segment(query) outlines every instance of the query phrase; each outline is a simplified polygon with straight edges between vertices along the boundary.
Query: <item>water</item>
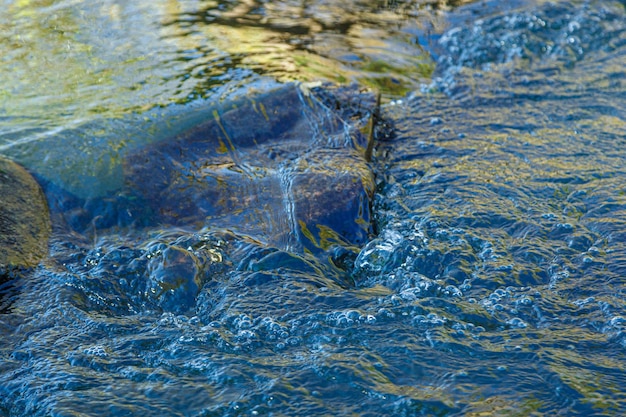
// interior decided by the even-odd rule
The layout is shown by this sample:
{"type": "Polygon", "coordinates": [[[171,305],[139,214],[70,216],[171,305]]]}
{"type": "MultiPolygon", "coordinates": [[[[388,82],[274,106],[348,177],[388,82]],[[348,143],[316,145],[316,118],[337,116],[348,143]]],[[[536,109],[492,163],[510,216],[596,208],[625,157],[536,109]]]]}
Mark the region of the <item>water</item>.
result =
{"type": "MultiPolygon", "coordinates": [[[[189,124],[202,104],[190,99],[212,95],[229,97],[248,88],[267,88],[273,78],[320,76],[310,68],[340,69],[335,74],[364,83],[373,78],[404,89],[386,89],[374,163],[378,186],[373,205],[375,233],[355,255],[335,254],[335,263],[219,230],[150,229],[142,236],[120,233],[83,236],[58,234],[52,241],[50,259],[16,282],[5,297],[13,304],[0,318],[0,412],[4,415],[170,415],[174,416],[275,415],[620,415],[626,411],[624,354],[626,246],[625,97],[626,13],[623,1],[546,3],[512,2],[505,6],[479,2],[448,10],[414,3],[348,4],[349,13],[320,1],[307,8],[289,3],[261,4],[166,2],[152,8],[99,3],[96,10],[117,10],[71,34],[88,39],[93,30],[147,49],[146,59],[102,66],[121,73],[125,65],[139,66],[104,89],[79,79],[77,93],[92,85],[90,92],[62,103],[62,95],[20,94],[2,122],[3,152],[76,193],[105,193],[117,187],[115,169],[95,174],[98,159],[115,168],[126,153],[158,138],[169,114],[189,124]],[[169,266],[200,279],[197,295],[160,296],[152,289],[169,266]],[[229,49],[209,31],[250,40],[248,45],[229,49]],[[115,35],[115,21],[134,21],[132,36],[115,35]],[[100,189],[81,187],[75,172],[90,174],[100,189]],[[111,108],[91,111],[102,95],[110,95],[111,108]],[[374,77],[367,62],[393,63],[374,77]],[[132,73],[144,81],[136,91],[126,86],[132,73]],[[291,66],[301,56],[325,65],[291,66]],[[193,68],[216,71],[193,78],[193,68]],[[257,52],[268,40],[274,54],[257,52]],[[68,152],[78,144],[89,152],[68,152]],[[150,137],[135,138],[149,126],[150,137]],[[151,50],[163,42],[172,49],[151,50]]],[[[78,22],[93,22],[94,9],[79,2],[46,3],[20,2],[10,8],[27,22],[49,14],[78,16],[78,22]]],[[[31,80],[30,73],[15,71],[14,77],[31,80]]],[[[41,60],[49,49],[39,46],[41,60]]],[[[137,49],[121,47],[131,56],[137,49]]]]}

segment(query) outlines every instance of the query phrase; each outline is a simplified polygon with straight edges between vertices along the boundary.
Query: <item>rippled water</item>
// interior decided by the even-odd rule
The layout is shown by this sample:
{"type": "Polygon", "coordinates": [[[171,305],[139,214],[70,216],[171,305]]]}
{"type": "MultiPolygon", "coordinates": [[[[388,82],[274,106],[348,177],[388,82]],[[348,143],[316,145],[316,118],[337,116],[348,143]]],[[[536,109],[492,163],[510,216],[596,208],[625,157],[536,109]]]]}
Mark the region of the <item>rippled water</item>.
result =
{"type": "MultiPolygon", "coordinates": [[[[386,91],[374,163],[378,188],[373,204],[375,233],[357,254],[338,253],[332,262],[219,230],[148,229],[143,236],[114,233],[84,236],[58,234],[52,241],[50,259],[16,282],[5,297],[12,305],[0,318],[0,413],[7,416],[126,415],[216,416],[235,415],[622,415],[626,410],[626,332],[626,152],[626,6],[621,1],[495,4],[480,2],[450,9],[408,2],[350,3],[344,10],[320,1],[313,5],[243,2],[156,2],[154,7],[100,2],[96,11],[79,2],[10,2],[3,28],[14,40],[13,18],[42,27],[41,16],[74,16],[83,26],[61,32],[43,31],[48,43],[110,35],[115,42],[101,42],[107,53],[91,52],[94,58],[126,59],[111,47],[132,55],[143,44],[145,59],[99,63],[114,74],[107,89],[78,78],[73,100],[48,88],[28,88],[32,75],[17,70],[2,89],[20,88],[15,107],[4,106],[1,151],[76,194],[116,189],[116,171],[97,171],[97,160],[116,168],[127,151],[166,135],[169,117],[189,125],[201,104],[153,107],[209,94],[221,96],[274,84],[257,74],[281,79],[320,76],[301,57],[336,75],[368,84],[373,77],[404,88],[386,91]],[[173,270],[199,277],[197,293],[158,294],[158,279],[173,270]],[[88,173],[100,190],[82,186],[75,173],[88,173]],[[115,35],[130,22],[133,28],[159,28],[115,35]],[[133,73],[143,81],[136,90],[128,86],[133,73]],[[101,113],[89,104],[111,101],[101,113]],[[154,53],[152,41],[172,46],[154,53]],[[148,113],[128,113],[152,106],[148,113]]],[[[38,60],[62,59],[57,50],[39,45],[38,60]]]]}

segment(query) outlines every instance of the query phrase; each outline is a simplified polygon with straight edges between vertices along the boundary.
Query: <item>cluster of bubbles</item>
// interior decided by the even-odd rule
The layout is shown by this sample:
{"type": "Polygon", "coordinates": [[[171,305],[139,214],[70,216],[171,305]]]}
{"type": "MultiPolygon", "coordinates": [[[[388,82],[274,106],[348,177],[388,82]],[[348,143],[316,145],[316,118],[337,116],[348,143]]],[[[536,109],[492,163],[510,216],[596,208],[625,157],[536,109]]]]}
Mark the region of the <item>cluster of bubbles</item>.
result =
{"type": "Polygon", "coordinates": [[[488,69],[490,65],[508,63],[520,59],[531,61],[553,58],[570,65],[584,58],[587,53],[599,50],[610,51],[620,46],[615,35],[617,31],[623,30],[623,14],[619,12],[620,5],[615,2],[604,2],[603,7],[594,7],[589,4],[560,3],[531,10],[510,13],[476,20],[473,25],[466,27],[457,27],[445,33],[439,41],[440,46],[445,52],[438,61],[438,72],[454,67],[464,67],[488,69]]]}

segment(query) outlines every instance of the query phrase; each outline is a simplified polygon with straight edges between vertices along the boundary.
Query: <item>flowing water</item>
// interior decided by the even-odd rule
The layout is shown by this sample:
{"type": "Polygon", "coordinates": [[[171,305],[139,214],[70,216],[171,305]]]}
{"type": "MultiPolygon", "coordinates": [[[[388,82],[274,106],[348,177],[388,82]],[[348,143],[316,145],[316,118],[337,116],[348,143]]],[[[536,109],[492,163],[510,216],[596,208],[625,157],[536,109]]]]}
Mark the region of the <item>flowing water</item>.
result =
{"type": "MultiPolygon", "coordinates": [[[[415,2],[297,2],[215,1],[94,2],[41,0],[4,2],[0,22],[0,152],[24,164],[47,188],[47,193],[103,202],[124,183],[124,162],[130,156],[201,121],[215,105],[276,87],[278,81],[323,79],[379,88],[384,95],[371,169],[377,175],[369,239],[315,253],[244,236],[228,220],[195,229],[175,226],[78,230],[55,227],[47,260],[4,284],[0,325],[0,415],[13,416],[465,415],[624,415],[626,408],[626,4],[622,1],[415,2]],[[172,275],[189,277],[194,291],[162,291],[172,275]]],[[[321,172],[330,159],[320,159],[310,165],[321,172]]]]}

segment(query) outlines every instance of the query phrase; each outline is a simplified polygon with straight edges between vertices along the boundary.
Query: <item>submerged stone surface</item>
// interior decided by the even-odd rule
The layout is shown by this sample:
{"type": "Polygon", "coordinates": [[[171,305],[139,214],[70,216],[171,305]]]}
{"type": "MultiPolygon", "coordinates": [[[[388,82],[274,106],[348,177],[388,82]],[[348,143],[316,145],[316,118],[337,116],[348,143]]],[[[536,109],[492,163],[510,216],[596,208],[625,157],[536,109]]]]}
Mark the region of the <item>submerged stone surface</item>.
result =
{"type": "Polygon", "coordinates": [[[199,123],[181,125],[172,119],[171,131],[179,134],[158,133],[166,138],[125,153],[122,163],[124,186],[106,195],[81,198],[52,183],[43,183],[51,209],[55,234],[66,237],[69,245],[83,245],[88,255],[82,265],[94,269],[92,286],[110,288],[117,296],[101,300],[96,295],[90,308],[120,310],[131,312],[152,309],[182,314],[193,310],[203,289],[220,281],[228,269],[252,274],[244,282],[270,282],[291,271],[306,279],[309,272],[320,280],[313,285],[354,285],[349,273],[359,250],[372,234],[370,202],[375,188],[374,175],[367,160],[368,144],[372,139],[373,119],[378,104],[374,94],[351,87],[310,88],[289,83],[267,92],[202,109],[205,116],[199,123]]]}
{"type": "Polygon", "coordinates": [[[35,265],[47,254],[50,231],[49,213],[45,198],[39,185],[29,173],[22,167],[10,160],[0,157],[0,269],[8,267],[31,267],[35,265]]]}
{"type": "Polygon", "coordinates": [[[369,120],[376,104],[373,94],[360,92],[356,89],[310,89],[294,84],[289,84],[267,93],[222,105],[214,110],[211,119],[182,133],[174,138],[144,147],[128,155],[124,164],[125,177],[130,194],[144,202],[144,211],[138,215],[143,223],[162,226],[229,229],[255,238],[268,245],[291,251],[317,253],[337,244],[348,246],[364,244],[370,232],[370,199],[374,191],[374,176],[365,158],[370,126],[369,120]]]}

